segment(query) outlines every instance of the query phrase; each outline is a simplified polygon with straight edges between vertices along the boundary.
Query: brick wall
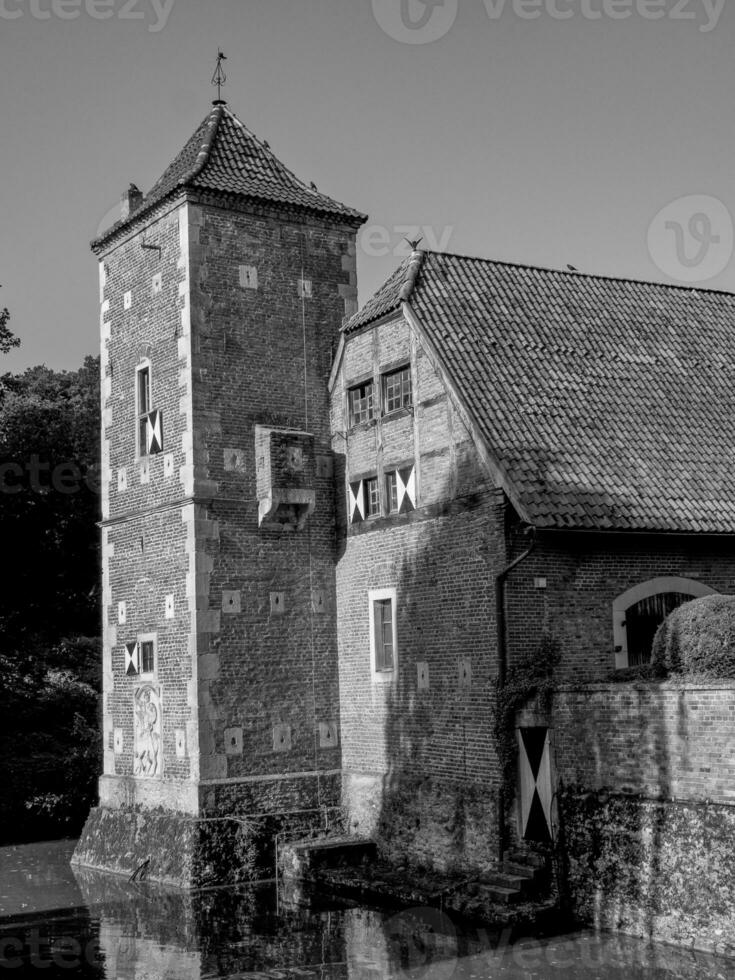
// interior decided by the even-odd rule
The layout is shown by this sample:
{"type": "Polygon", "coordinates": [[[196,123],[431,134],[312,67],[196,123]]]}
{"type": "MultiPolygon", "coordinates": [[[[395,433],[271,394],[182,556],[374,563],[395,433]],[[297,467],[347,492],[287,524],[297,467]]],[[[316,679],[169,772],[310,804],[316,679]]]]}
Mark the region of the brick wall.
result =
{"type": "Polygon", "coordinates": [[[579,914],[600,926],[707,949],[733,952],[731,925],[735,907],[735,869],[730,842],[735,828],[735,684],[666,684],[602,684],[563,687],[555,693],[551,721],[556,772],[559,782],[559,819],[563,843],[562,858],[570,895],[579,914]]]}
{"type": "MultiPolygon", "coordinates": [[[[510,661],[536,649],[541,632],[549,632],[558,640],[562,654],[558,680],[605,680],[616,668],[613,629],[613,600],[633,586],[661,576],[676,576],[701,582],[718,592],[729,593],[735,589],[735,556],[729,543],[723,539],[634,534],[601,534],[562,532],[540,532],[534,553],[510,574],[507,590],[510,661]],[[545,588],[535,587],[538,578],[545,579],[545,588]]],[[[519,542],[518,551],[526,545],[519,542]]]]}
{"type": "Polygon", "coordinates": [[[347,481],[377,472],[382,489],[385,472],[399,462],[414,461],[417,487],[416,509],[407,514],[389,515],[383,496],[381,515],[346,528],[337,570],[338,623],[344,795],[353,831],[377,835],[383,854],[396,861],[455,868],[489,866],[494,862],[496,757],[491,737],[496,666],[494,572],[505,553],[503,496],[490,486],[471,449],[469,434],[459,420],[421,344],[401,318],[349,337],[333,394],[332,412],[336,451],[343,453],[347,481]],[[411,362],[414,410],[397,412],[349,428],[345,393],[350,384],[371,375],[379,391],[381,372],[411,362]],[[391,682],[377,681],[371,668],[369,590],[393,588],[396,593],[397,629],[397,667],[391,682]]]}
{"type": "Polygon", "coordinates": [[[102,530],[104,703],[103,715],[105,767],[100,789],[102,802],[159,805],[190,812],[198,808],[192,784],[198,773],[198,740],[194,665],[189,652],[194,619],[189,599],[190,543],[185,520],[194,507],[186,504],[185,478],[191,441],[190,420],[182,410],[182,356],[188,343],[186,208],[168,206],[152,216],[146,226],[118,241],[100,259],[102,410],[102,530]],[[133,780],[135,690],[150,684],[161,698],[157,779],[133,780]],[[150,408],[163,413],[163,453],[147,456],[139,452],[135,369],[148,364],[151,382],[150,408]],[[143,634],[156,640],[155,669],[149,677],[125,674],[125,647],[143,634]]]}
{"type": "Polygon", "coordinates": [[[112,243],[101,259],[104,508],[103,553],[105,640],[105,774],[101,782],[102,802],[118,808],[140,804],[206,815],[336,804],[340,761],[336,633],[334,492],[327,381],[342,319],[355,306],[356,286],[354,229],[290,215],[234,211],[183,199],[112,243]],[[314,506],[301,530],[290,519],[302,513],[287,492],[279,519],[259,523],[257,426],[293,433],[314,506]],[[134,778],[134,692],[145,682],[154,686],[161,723],[161,764],[154,778],[134,778]],[[144,362],[151,367],[151,408],[163,412],[164,452],[145,458],[136,445],[135,368],[144,362]],[[152,677],[125,676],[125,644],[145,634],[157,637],[157,660],[152,677]]]}
{"type": "Polygon", "coordinates": [[[197,632],[202,800],[207,813],[232,812],[233,808],[317,806],[334,802],[331,774],[340,769],[336,631],[334,506],[327,392],[327,380],[348,294],[354,289],[354,233],[347,229],[201,207],[191,209],[194,465],[207,484],[207,517],[218,530],[201,543],[202,569],[197,600],[210,621],[197,632]],[[293,436],[308,457],[315,507],[302,531],[277,521],[259,524],[256,443],[256,425],[312,434],[312,442],[293,436]],[[276,775],[288,776],[289,786],[283,793],[267,782],[255,793],[249,780],[276,775]],[[256,269],[257,288],[244,287],[239,268],[256,269]],[[311,296],[301,300],[301,272],[312,283],[311,296]],[[290,786],[297,776],[304,781],[301,794],[290,786]]]}
{"type": "Polygon", "coordinates": [[[607,788],[620,792],[692,801],[735,804],[735,685],[709,681],[695,687],[673,682],[656,684],[595,684],[580,688],[564,687],[555,693],[552,723],[555,730],[555,754],[558,771],[564,783],[596,790],[607,788]]]}

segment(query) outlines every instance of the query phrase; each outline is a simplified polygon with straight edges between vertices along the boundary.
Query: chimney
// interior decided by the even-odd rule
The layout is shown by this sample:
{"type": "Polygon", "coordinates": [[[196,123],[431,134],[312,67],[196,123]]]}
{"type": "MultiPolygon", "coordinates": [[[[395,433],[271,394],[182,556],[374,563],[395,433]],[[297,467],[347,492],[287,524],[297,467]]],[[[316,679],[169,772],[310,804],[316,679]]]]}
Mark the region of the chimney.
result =
{"type": "Polygon", "coordinates": [[[131,183],[128,189],[123,193],[121,201],[121,219],[125,220],[139,207],[143,199],[143,194],[136,185],[131,183]]]}

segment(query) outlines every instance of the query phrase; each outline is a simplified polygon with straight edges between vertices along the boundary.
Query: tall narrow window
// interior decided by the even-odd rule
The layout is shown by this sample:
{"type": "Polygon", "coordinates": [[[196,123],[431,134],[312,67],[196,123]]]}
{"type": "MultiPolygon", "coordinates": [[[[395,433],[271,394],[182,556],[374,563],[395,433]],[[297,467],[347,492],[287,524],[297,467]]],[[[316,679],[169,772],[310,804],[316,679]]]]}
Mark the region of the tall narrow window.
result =
{"type": "Polygon", "coordinates": [[[383,406],[386,414],[402,408],[410,407],[412,403],[412,388],[410,367],[407,366],[398,370],[384,375],[382,380],[383,386],[383,406]]]}
{"type": "Polygon", "coordinates": [[[389,513],[393,514],[398,512],[400,506],[399,501],[398,474],[396,470],[386,473],[386,492],[387,508],[389,513]]]}
{"type": "Polygon", "coordinates": [[[141,668],[141,673],[145,674],[154,672],[155,661],[154,652],[154,645],[153,641],[142,641],[140,650],[141,668]]]}
{"type": "Polygon", "coordinates": [[[153,675],[156,670],[156,658],[157,636],[156,632],[155,633],[139,634],[137,638],[137,647],[139,671],[140,675],[153,675]]]}
{"type": "Polygon", "coordinates": [[[396,592],[395,588],[372,590],[368,593],[370,624],[371,675],[374,682],[391,682],[396,678],[398,655],[397,647],[396,592]]]}
{"type": "Polygon", "coordinates": [[[392,599],[374,600],[373,607],[375,619],[374,629],[375,633],[375,667],[377,671],[393,670],[393,632],[392,599]]]}
{"type": "Polygon", "coordinates": [[[137,370],[137,426],[138,452],[140,456],[148,455],[148,417],[151,411],[151,390],[150,367],[145,365],[137,370]]]}
{"type": "Polygon", "coordinates": [[[378,477],[372,477],[364,480],[364,494],[366,513],[366,517],[376,517],[380,515],[380,494],[378,477]]]}

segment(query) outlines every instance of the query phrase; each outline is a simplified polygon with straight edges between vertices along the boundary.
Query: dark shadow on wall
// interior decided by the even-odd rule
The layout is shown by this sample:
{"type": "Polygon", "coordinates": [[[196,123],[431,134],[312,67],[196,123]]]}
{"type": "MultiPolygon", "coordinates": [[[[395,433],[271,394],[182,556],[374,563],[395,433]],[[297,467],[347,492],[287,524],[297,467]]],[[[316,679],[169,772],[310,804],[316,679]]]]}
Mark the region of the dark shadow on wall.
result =
{"type": "Polygon", "coordinates": [[[341,503],[340,560],[358,564],[360,574],[349,579],[366,600],[368,590],[395,587],[397,599],[397,674],[391,682],[373,682],[360,694],[365,709],[350,704],[350,711],[365,711],[368,719],[361,737],[378,741],[374,756],[379,761],[373,771],[383,772],[373,790],[380,799],[374,821],[382,856],[399,868],[406,866],[441,871],[469,871],[496,866],[499,769],[493,742],[496,664],[494,589],[496,566],[506,558],[502,511],[496,491],[483,491],[438,506],[365,525],[352,534],[346,558],[346,516],[341,503]]]}
{"type": "Polygon", "coordinates": [[[620,684],[607,705],[597,700],[609,697],[602,690],[585,692],[582,687],[574,713],[555,712],[554,723],[566,729],[556,733],[563,746],[562,757],[557,760],[563,773],[577,775],[558,781],[558,808],[566,880],[573,909],[580,917],[603,928],[619,929],[650,937],[659,936],[656,916],[667,907],[666,889],[671,863],[669,824],[671,820],[672,771],[665,710],[657,682],[627,682],[620,684]],[[579,745],[577,765],[572,757],[577,751],[579,745]]]}
{"type": "MultiPolygon", "coordinates": [[[[347,521],[342,494],[337,493],[341,516],[338,538],[340,560],[355,563],[360,574],[350,577],[350,587],[366,598],[368,589],[395,586],[398,600],[398,676],[394,683],[371,685],[362,707],[353,703],[348,710],[365,712],[359,738],[380,740],[380,787],[363,791],[380,797],[375,825],[382,856],[395,866],[460,871],[492,870],[497,864],[499,791],[503,781],[494,736],[497,664],[495,578],[499,569],[528,546],[520,536],[511,539],[493,494],[457,499],[433,512],[402,516],[393,522],[377,521],[346,536],[347,521]],[[422,669],[428,676],[428,688],[418,688],[422,669]],[[469,678],[461,674],[465,661],[469,666],[469,678]]],[[[557,745],[558,850],[563,847],[569,888],[577,911],[587,920],[648,935],[656,933],[658,916],[670,900],[672,808],[664,803],[674,792],[667,714],[656,682],[628,682],[614,686],[619,710],[613,711],[602,692],[586,689],[572,715],[554,709],[550,720],[557,745]],[[633,749],[620,751],[621,739],[633,749]]],[[[510,665],[527,650],[537,649],[545,633],[554,636],[558,617],[568,614],[560,605],[545,612],[519,602],[520,576],[535,574],[529,564],[510,575],[508,613],[526,631],[520,652],[510,645],[510,665]]],[[[680,705],[677,723],[681,734],[686,723],[680,705]]]]}

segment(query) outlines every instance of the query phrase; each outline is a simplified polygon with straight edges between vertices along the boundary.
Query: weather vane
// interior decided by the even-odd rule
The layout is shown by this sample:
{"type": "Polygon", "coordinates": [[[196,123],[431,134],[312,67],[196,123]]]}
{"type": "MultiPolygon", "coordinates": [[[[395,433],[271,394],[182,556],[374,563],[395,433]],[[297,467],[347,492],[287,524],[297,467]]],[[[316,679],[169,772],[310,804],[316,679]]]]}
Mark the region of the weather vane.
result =
{"type": "Polygon", "coordinates": [[[216,86],[218,90],[218,97],[215,105],[220,104],[224,104],[224,100],[221,99],[221,88],[226,84],[227,77],[222,64],[227,58],[220,49],[218,49],[217,64],[211,80],[211,84],[216,86]]]}

